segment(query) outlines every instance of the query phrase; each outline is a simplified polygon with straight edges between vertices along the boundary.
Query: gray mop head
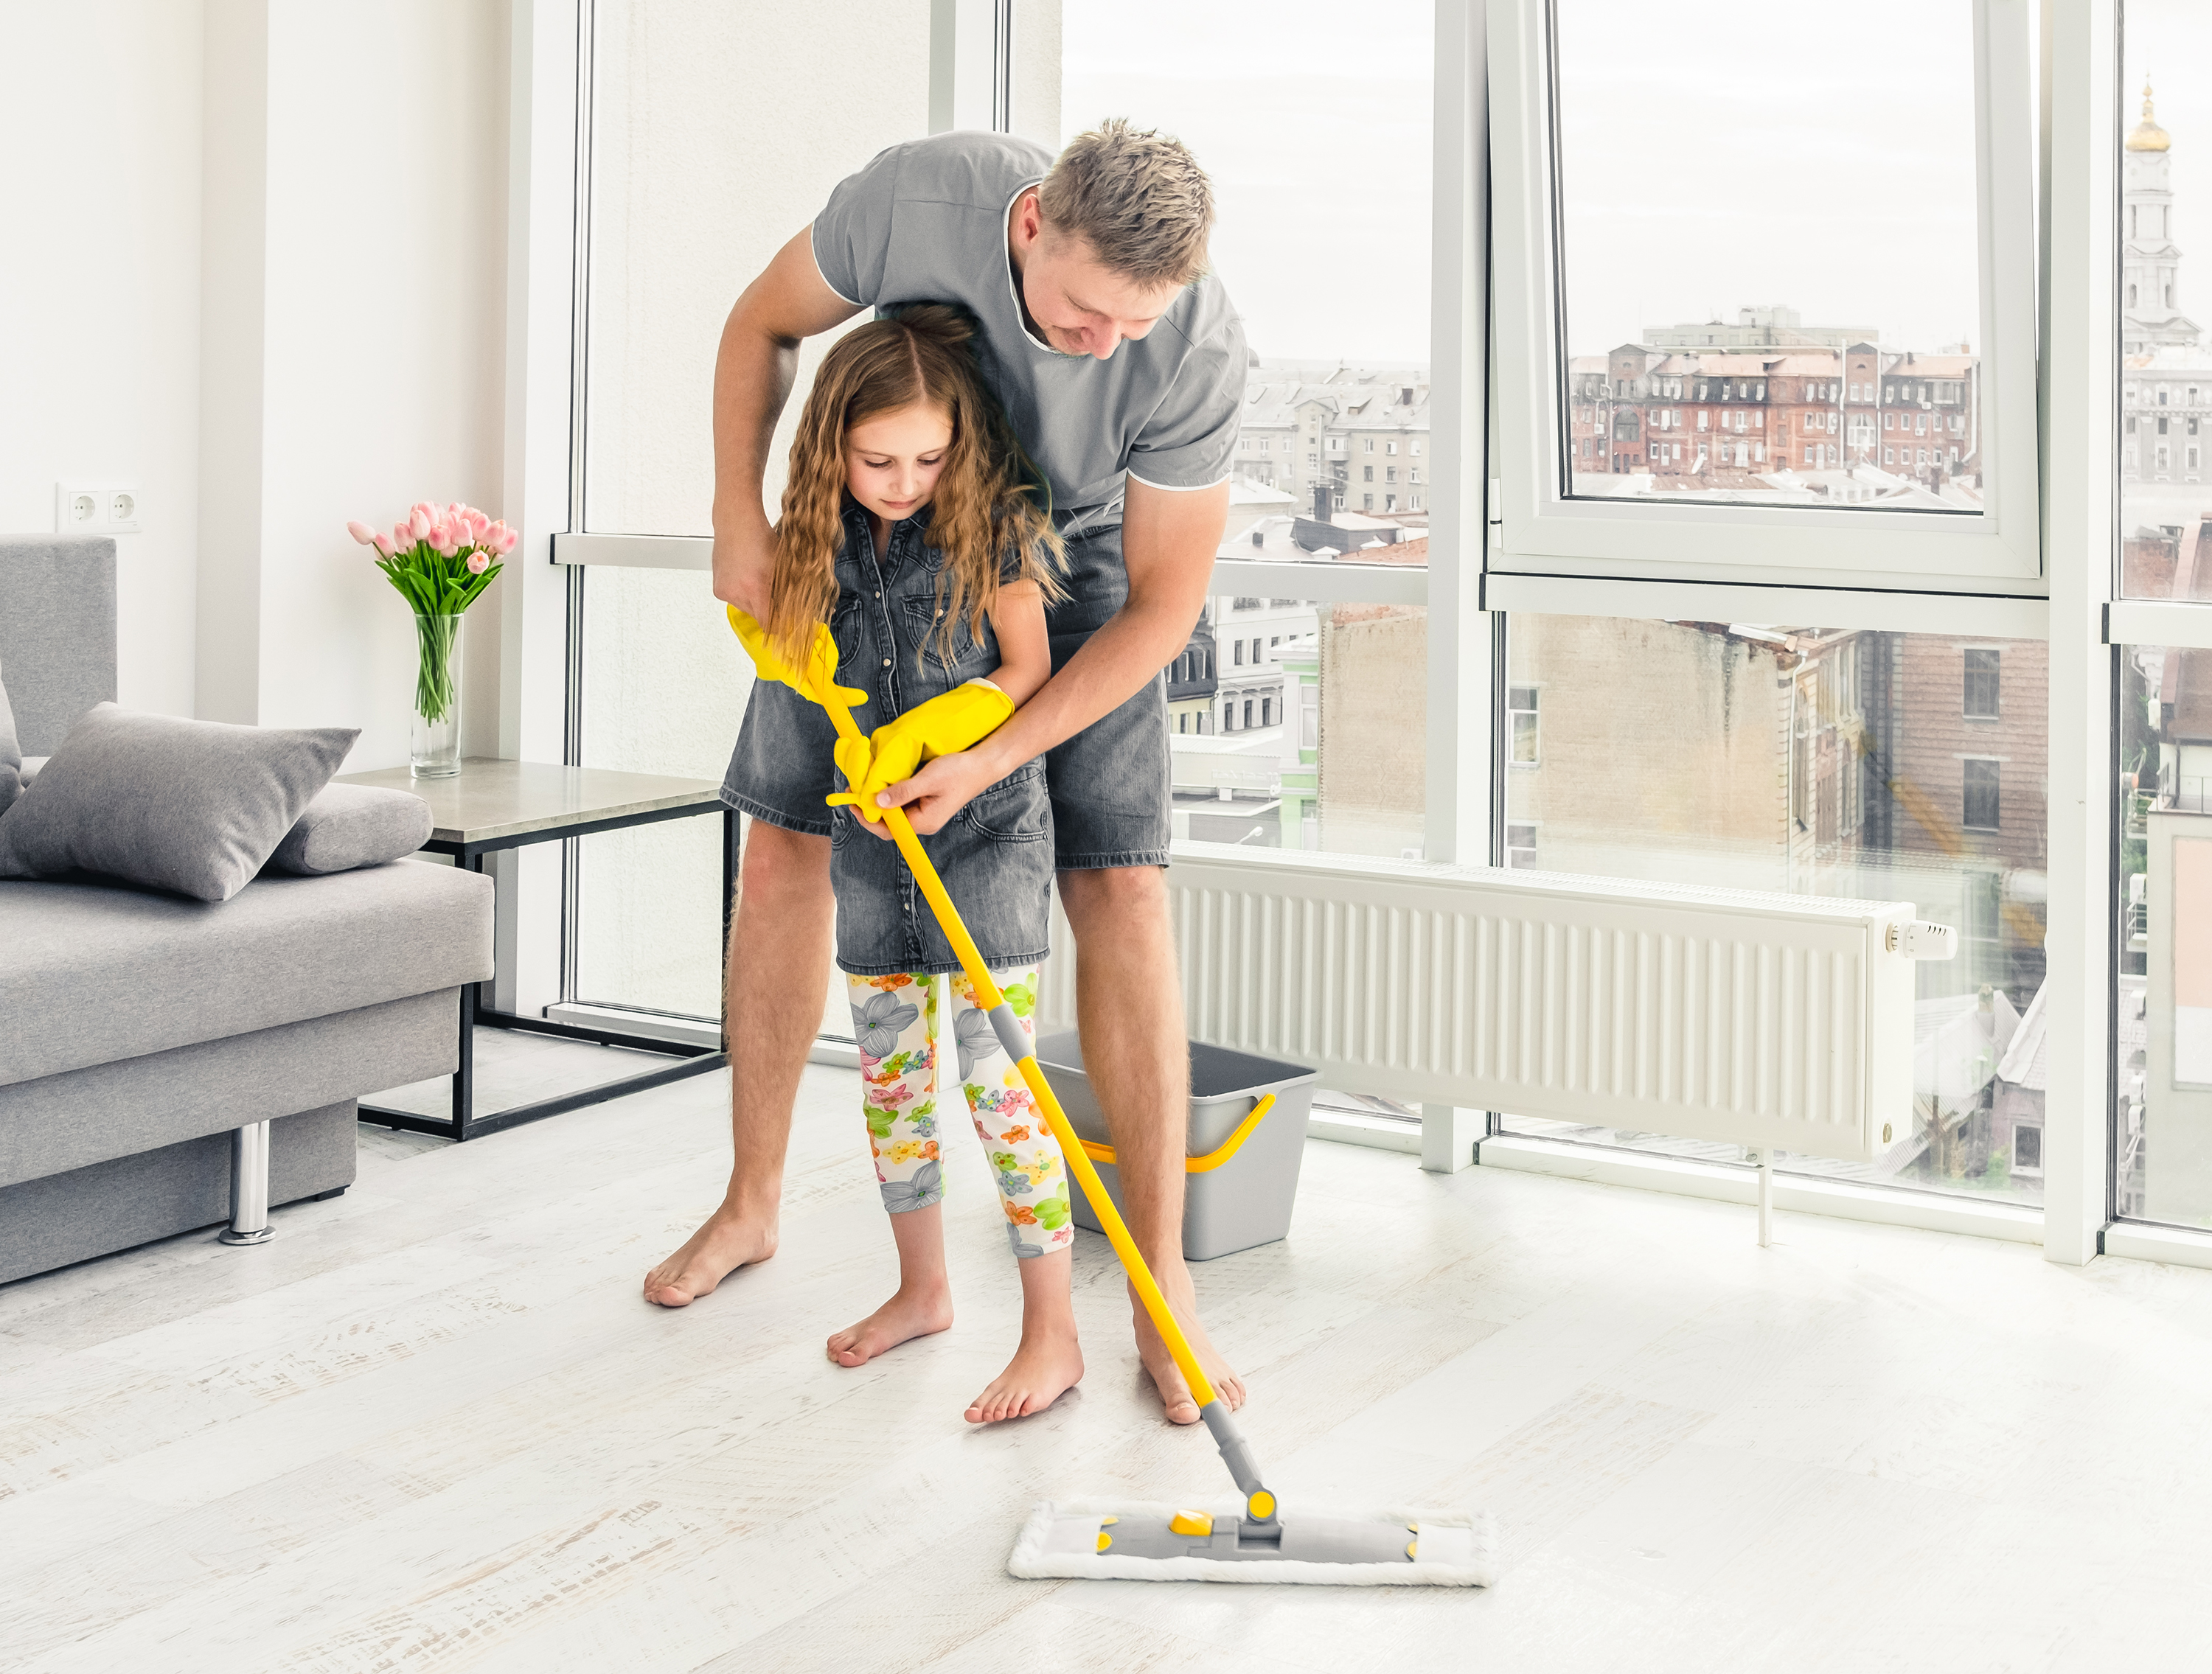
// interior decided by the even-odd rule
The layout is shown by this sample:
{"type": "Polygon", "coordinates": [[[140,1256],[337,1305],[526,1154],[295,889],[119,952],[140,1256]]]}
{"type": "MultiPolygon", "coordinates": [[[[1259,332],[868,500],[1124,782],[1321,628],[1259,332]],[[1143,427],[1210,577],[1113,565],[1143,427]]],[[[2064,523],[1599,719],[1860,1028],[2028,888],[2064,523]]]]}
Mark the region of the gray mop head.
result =
{"type": "Polygon", "coordinates": [[[1170,1505],[1097,1499],[1039,1502],[1024,1527],[1008,1561],[1009,1574],[1021,1579],[1076,1578],[1369,1586],[1492,1586],[1496,1574],[1494,1532],[1489,1513],[1425,1509],[1387,1512],[1286,1507],[1276,1517],[1281,1536],[1278,1551],[1256,1552],[1238,1538],[1243,1502],[1237,1500],[1170,1505]],[[1194,1512],[1212,1519],[1215,1532],[1202,1536],[1170,1533],[1170,1519],[1194,1512]]]}

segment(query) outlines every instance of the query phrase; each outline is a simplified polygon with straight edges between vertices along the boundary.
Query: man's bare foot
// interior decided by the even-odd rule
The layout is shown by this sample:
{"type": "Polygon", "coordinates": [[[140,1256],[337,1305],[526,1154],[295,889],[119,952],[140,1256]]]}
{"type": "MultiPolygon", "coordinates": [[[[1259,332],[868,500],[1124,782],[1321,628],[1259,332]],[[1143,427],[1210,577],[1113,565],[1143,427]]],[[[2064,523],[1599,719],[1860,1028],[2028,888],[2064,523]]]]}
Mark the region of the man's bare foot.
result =
{"type": "Polygon", "coordinates": [[[831,1336],[826,1343],[829,1358],[844,1367],[855,1368],[910,1338],[945,1331],[954,1320],[950,1292],[942,1289],[910,1291],[903,1286],[889,1301],[862,1321],[831,1336]]]}
{"type": "Polygon", "coordinates": [[[766,1261],[776,1252],[777,1229],[774,1215],[763,1217],[732,1211],[726,1204],[706,1221],[678,1252],[648,1272],[642,1285],[645,1300],[665,1307],[679,1307],[711,1293],[728,1274],[741,1266],[766,1261]]]}
{"type": "MultiPolygon", "coordinates": [[[[1188,1385],[1146,1311],[1132,1293],[1134,1332],[1141,1362],[1158,1388],[1166,1418],[1172,1423],[1186,1425],[1200,1422],[1200,1409],[1188,1385]]],[[[1191,1307],[1170,1301],[1171,1309],[1185,1337],[1217,1394],[1232,1411],[1242,1407],[1246,1398],[1245,1386],[1213,1346],[1191,1307]]]]}
{"type": "Polygon", "coordinates": [[[987,1423],[1029,1416],[1044,1410],[1060,1395],[1080,1380],[1085,1368],[1079,1345],[1071,1331],[1026,1330],[1010,1364],[967,1409],[964,1416],[970,1423],[987,1423]]]}

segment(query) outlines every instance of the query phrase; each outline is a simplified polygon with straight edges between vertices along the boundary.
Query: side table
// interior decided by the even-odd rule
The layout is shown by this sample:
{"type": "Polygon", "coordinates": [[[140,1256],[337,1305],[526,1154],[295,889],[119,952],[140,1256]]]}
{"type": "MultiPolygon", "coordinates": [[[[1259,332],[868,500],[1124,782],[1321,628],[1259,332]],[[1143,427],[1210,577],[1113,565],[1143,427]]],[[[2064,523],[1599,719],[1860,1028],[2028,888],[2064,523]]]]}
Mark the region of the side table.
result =
{"type": "MultiPolygon", "coordinates": [[[[390,1127],[438,1135],[460,1142],[720,1068],[727,1064],[726,1040],[720,1050],[501,1011],[485,1003],[479,984],[460,988],[457,1067],[452,1077],[452,1116],[444,1119],[361,1104],[361,1117],[390,1127]],[[672,1057],[680,1061],[566,1095],[482,1115],[474,1112],[473,1030],[479,1024],[624,1047],[672,1057]]],[[[493,759],[468,758],[458,776],[417,779],[404,767],[346,775],[335,782],[404,790],[429,803],[434,827],[424,851],[453,856],[456,864],[482,873],[485,854],[674,819],[719,814],[722,816],[722,931],[726,948],[738,860],[738,817],[721,803],[717,781],[493,759]]]]}

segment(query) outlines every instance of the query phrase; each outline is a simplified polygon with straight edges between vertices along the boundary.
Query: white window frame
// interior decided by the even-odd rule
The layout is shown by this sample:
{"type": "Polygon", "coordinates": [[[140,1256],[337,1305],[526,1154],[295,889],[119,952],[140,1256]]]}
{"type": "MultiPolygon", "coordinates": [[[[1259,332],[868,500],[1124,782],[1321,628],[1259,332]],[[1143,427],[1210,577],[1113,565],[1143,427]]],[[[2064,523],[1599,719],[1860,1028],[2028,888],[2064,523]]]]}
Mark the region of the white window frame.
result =
{"type": "Polygon", "coordinates": [[[1497,454],[1503,508],[1492,571],[1613,577],[1664,575],[1725,581],[2000,594],[2044,593],[2038,431],[2034,98],[2030,73],[2029,0],[1971,0],[1975,10],[1980,326],[1985,512],[1979,515],[1827,507],[1671,506],[1568,496],[1561,479],[1563,325],[1557,238],[1550,0],[1489,0],[1498,408],[1516,418],[1500,426],[1497,454]]]}

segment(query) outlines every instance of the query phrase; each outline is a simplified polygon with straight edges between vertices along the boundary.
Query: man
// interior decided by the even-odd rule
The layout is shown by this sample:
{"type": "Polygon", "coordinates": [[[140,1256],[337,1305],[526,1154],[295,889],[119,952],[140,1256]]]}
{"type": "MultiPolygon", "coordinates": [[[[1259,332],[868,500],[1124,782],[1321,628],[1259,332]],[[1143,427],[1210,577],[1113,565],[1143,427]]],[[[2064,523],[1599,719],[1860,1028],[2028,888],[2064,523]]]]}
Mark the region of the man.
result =
{"type": "MultiPolygon", "coordinates": [[[[794,378],[798,343],[871,308],[926,300],[961,304],[977,316],[981,368],[1046,482],[1068,551],[1068,598],[1050,614],[1054,677],[1010,721],[973,749],[937,758],[884,793],[925,835],[941,829],[971,798],[1039,753],[1047,755],[1060,897],[1076,937],[1079,1027],[1117,1149],[1129,1225],[1209,1376],[1233,1408],[1244,1392],[1200,1329],[1180,1244],[1188,1069],[1164,877],[1170,840],[1170,781],[1163,669],[1188,643],[1224,528],[1247,356],[1240,320],[1204,264],[1213,210],[1210,183],[1180,143],[1111,122],[1073,142],[1056,161],[1035,143],[1002,134],[948,133],[890,149],[840,185],[814,224],[787,244],[738,301],[721,338],[715,385],[715,594],[766,621],[773,537],[761,491],[773,429],[794,378]]],[[[680,1250],[647,1276],[647,1299],[681,1307],[774,1250],[782,1165],[801,1065],[817,1028],[830,957],[830,816],[819,789],[834,737],[828,719],[780,683],[755,685],[723,798],[750,816],[726,1000],[732,1069],[734,1168],[724,1203],[680,1250]]],[[[1172,1422],[1195,1422],[1199,1412],[1181,1375],[1133,1295],[1137,1346],[1172,1422]]]]}

